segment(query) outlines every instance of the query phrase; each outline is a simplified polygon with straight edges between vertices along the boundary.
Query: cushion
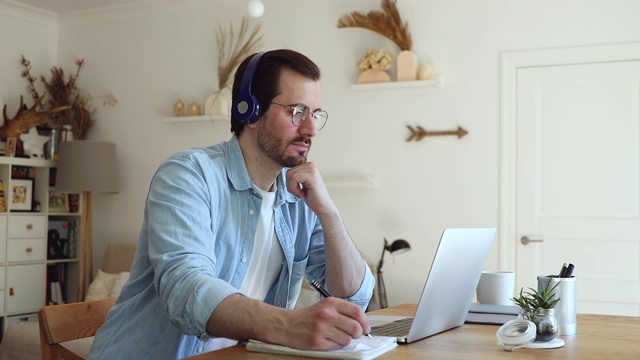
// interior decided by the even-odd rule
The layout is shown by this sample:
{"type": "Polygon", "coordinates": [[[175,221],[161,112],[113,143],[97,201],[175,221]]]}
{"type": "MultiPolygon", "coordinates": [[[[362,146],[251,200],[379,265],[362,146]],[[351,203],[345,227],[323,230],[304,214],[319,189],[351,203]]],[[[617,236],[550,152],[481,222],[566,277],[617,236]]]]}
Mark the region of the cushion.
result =
{"type": "Polygon", "coordinates": [[[60,343],[61,346],[80,356],[84,359],[89,359],[89,354],[90,350],[94,337],[83,338],[60,343]]]}
{"type": "Polygon", "coordinates": [[[106,273],[99,269],[95,278],[93,282],[89,286],[85,301],[89,301],[102,299],[109,298],[114,285],[118,275],[114,274],[106,273]]]}

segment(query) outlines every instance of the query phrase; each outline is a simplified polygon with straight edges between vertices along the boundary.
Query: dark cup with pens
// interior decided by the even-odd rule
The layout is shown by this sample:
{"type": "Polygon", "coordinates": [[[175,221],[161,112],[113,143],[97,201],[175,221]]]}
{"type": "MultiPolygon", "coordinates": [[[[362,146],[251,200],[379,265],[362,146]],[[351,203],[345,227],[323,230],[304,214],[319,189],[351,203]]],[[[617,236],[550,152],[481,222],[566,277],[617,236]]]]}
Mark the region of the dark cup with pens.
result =
{"type": "Polygon", "coordinates": [[[558,275],[543,275],[537,277],[538,285],[538,291],[542,291],[548,284],[552,288],[557,285],[553,291],[560,300],[555,307],[555,310],[558,323],[558,335],[572,335],[577,333],[576,303],[577,277],[573,276],[575,265],[564,263],[558,275]]]}

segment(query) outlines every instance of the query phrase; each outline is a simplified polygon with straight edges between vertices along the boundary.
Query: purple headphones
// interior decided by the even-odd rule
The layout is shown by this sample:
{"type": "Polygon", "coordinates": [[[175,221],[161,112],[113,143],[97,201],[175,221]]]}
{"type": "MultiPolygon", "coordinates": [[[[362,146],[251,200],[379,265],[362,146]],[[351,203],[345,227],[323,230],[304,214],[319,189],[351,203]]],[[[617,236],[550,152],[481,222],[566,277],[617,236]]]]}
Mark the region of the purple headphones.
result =
{"type": "Polygon", "coordinates": [[[247,66],[242,79],[237,100],[234,103],[232,107],[232,112],[235,120],[245,124],[253,123],[257,121],[261,113],[260,104],[258,100],[251,92],[252,81],[258,65],[265,52],[261,52],[254,55],[250,60],[247,66]]]}

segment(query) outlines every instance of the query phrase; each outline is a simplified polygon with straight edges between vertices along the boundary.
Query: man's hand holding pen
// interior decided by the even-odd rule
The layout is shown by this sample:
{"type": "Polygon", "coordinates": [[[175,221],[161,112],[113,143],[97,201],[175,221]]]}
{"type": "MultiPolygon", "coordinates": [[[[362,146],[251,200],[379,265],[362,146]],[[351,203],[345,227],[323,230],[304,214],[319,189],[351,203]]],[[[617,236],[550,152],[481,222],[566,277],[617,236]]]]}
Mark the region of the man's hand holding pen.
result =
{"type": "MultiPolygon", "coordinates": [[[[318,282],[314,279],[315,280],[312,280],[311,284],[324,298],[328,298],[331,297],[331,294],[318,282]]],[[[367,336],[370,338],[372,338],[372,337],[369,331],[366,331],[365,334],[367,336]]]]}
{"type": "Polygon", "coordinates": [[[364,311],[357,305],[336,297],[328,297],[307,308],[294,310],[291,319],[283,330],[283,335],[287,336],[289,346],[303,349],[326,350],[334,350],[339,349],[351,343],[351,341],[369,333],[370,327],[364,311]]]}

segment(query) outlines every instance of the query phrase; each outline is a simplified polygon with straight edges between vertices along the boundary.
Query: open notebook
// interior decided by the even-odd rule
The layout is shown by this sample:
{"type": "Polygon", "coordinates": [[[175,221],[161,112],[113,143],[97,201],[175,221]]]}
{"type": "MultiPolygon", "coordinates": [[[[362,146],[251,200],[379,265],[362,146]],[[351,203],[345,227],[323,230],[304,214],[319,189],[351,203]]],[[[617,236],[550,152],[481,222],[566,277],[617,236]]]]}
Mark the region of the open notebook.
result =
{"type": "Polygon", "coordinates": [[[378,356],[389,351],[397,346],[396,339],[392,337],[385,337],[375,336],[371,338],[364,336],[360,338],[352,340],[351,344],[339,350],[322,351],[308,350],[301,350],[278,345],[270,344],[251,340],[246,345],[246,349],[249,351],[270,353],[330,359],[351,359],[364,360],[373,359],[378,356]]]}
{"type": "Polygon", "coordinates": [[[443,232],[414,317],[405,317],[374,315],[368,315],[372,329],[371,334],[375,335],[396,337],[399,343],[409,343],[450,329],[462,325],[465,321],[480,277],[491,247],[496,230],[495,228],[470,228],[466,229],[447,229],[443,232]]]}

